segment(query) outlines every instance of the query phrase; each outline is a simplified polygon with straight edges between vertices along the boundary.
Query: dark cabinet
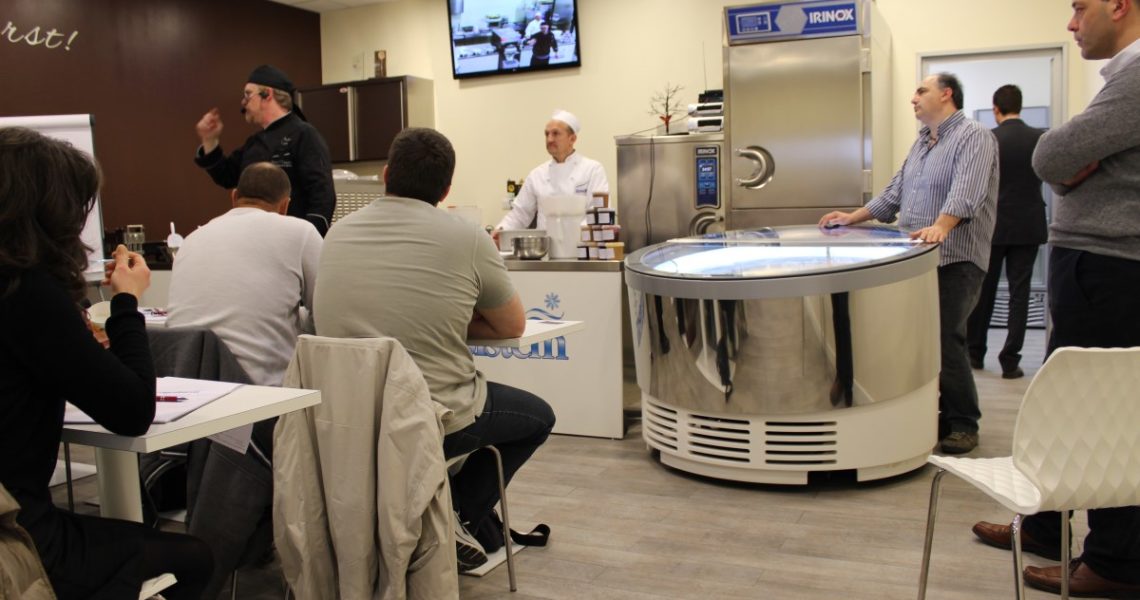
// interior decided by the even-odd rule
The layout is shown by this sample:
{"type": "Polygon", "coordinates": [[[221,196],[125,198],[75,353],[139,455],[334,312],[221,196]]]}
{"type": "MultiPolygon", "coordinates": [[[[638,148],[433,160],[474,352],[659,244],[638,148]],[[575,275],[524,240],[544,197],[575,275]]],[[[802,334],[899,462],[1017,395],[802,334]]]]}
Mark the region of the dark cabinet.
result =
{"type": "Polygon", "coordinates": [[[324,86],[324,87],[298,91],[298,101],[307,120],[319,131],[329,147],[331,160],[335,163],[351,161],[349,127],[349,103],[348,98],[349,90],[348,86],[324,86]]]}
{"type": "Polygon", "coordinates": [[[432,80],[406,76],[325,85],[298,91],[298,101],[306,117],[322,134],[329,146],[331,158],[334,163],[360,161],[386,160],[389,147],[396,134],[408,126],[432,126],[434,122],[432,80]]]}

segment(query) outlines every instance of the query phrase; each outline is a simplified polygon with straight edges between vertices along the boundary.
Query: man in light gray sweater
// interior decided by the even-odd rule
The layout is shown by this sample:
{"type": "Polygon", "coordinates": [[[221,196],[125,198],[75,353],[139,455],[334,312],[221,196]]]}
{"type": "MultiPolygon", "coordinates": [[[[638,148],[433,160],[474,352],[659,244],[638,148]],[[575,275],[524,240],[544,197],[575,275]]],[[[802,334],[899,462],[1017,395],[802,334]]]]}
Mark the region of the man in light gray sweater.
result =
{"type": "MultiPolygon", "coordinates": [[[[1140,347],[1140,322],[1135,311],[1140,293],[1140,120],[1140,0],[1073,0],[1074,15],[1069,25],[1085,59],[1111,59],[1101,71],[1106,84],[1083,112],[1040,138],[1033,159],[1034,170],[1057,194],[1050,233],[1049,306],[1053,324],[1048,351],[1065,346],[1098,347],[1140,347]]],[[[1140,506],[1088,511],[1089,530],[1081,557],[1068,566],[1026,567],[1025,580],[1034,587],[1059,593],[1062,567],[1071,569],[1070,592],[1075,596],[1140,597],[1140,506]]],[[[1024,550],[1055,558],[1060,553],[1061,517],[1056,512],[1034,515],[1024,520],[1022,543],[1024,550]]],[[[986,543],[1009,548],[1011,527],[981,522],[973,530],[986,543]]],[[[1135,477],[1136,473],[1117,473],[1121,477],[1135,477]]]]}

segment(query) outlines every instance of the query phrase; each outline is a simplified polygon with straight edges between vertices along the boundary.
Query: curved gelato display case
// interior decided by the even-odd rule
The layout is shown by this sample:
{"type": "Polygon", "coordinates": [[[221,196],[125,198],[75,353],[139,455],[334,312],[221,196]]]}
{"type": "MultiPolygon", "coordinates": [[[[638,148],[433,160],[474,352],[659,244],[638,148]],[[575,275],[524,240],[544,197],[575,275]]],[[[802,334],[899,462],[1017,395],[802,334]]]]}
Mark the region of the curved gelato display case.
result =
{"type": "Polygon", "coordinates": [[[879,226],[820,229],[812,225],[735,231],[672,240],[638,250],[625,260],[638,384],[642,392],[643,434],[648,445],[660,451],[661,462],[681,470],[722,479],[803,485],[814,471],[855,470],[860,481],[887,477],[921,467],[936,442],[939,364],[938,251],[935,245],[917,244],[894,228],[879,226]]]}

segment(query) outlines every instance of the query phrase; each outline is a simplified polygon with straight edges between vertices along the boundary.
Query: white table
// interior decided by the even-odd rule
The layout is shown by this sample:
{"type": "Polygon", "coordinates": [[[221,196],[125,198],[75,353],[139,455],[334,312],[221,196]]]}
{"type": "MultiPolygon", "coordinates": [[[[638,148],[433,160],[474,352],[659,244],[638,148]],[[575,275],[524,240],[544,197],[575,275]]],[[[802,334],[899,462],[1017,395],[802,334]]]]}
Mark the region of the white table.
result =
{"type": "Polygon", "coordinates": [[[210,435],[318,404],[321,400],[320,391],[246,385],[170,423],[152,425],[146,433],[136,437],[116,435],[96,424],[64,424],[61,441],[94,447],[102,516],[142,522],[142,507],[137,454],[153,452],[206,437],[210,435]]]}
{"type": "Polygon", "coordinates": [[[620,439],[623,435],[622,319],[623,312],[621,263],[617,261],[585,261],[567,260],[527,261],[507,260],[508,271],[529,318],[578,320],[589,325],[583,331],[517,347],[506,347],[502,344],[472,346],[476,366],[489,380],[524,389],[544,399],[558,416],[553,433],[620,439]]]}
{"type": "Polygon", "coordinates": [[[521,348],[540,342],[552,339],[585,329],[585,323],[581,321],[549,320],[538,320],[528,319],[525,324],[523,336],[513,338],[491,339],[468,339],[467,344],[474,347],[521,348]]]}

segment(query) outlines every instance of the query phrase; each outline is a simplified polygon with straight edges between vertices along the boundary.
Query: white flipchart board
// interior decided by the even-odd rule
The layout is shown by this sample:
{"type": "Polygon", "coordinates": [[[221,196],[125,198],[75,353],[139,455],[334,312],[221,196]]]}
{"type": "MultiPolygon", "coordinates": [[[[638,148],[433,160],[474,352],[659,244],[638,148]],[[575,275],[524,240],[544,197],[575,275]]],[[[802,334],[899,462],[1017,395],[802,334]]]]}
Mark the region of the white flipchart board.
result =
{"type": "MultiPolygon", "coordinates": [[[[23,127],[35,130],[44,135],[69,142],[76,148],[94,158],[93,137],[93,116],[88,114],[27,116],[15,117],[0,117],[0,128],[11,127],[23,127]]],[[[103,231],[100,202],[96,196],[95,205],[89,215],[81,236],[83,242],[91,249],[87,271],[102,279],[102,266],[99,260],[103,258],[103,231]]]]}

